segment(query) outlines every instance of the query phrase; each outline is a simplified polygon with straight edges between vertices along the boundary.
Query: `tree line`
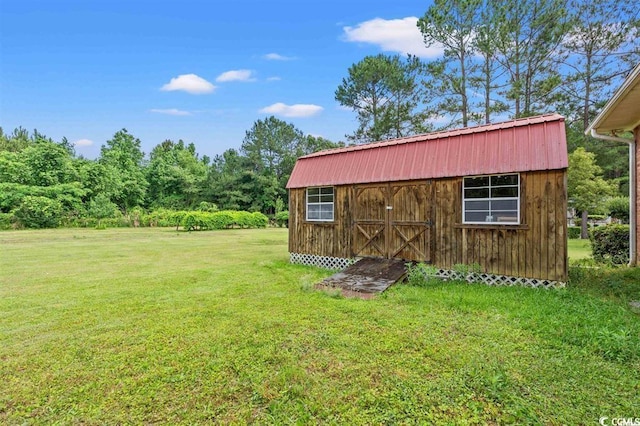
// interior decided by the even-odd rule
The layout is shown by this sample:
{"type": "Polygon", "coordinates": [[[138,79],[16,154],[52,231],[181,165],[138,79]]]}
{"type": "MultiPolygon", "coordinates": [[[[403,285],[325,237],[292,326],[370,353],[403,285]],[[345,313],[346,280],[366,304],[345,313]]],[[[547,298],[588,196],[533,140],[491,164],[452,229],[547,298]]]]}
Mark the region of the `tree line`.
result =
{"type": "Polygon", "coordinates": [[[67,218],[90,216],[101,217],[116,208],[125,214],[133,208],[184,210],[192,210],[204,203],[205,209],[236,210],[273,214],[277,209],[284,210],[288,200],[285,187],[297,157],[323,149],[341,146],[324,138],[305,135],[291,124],[272,117],[257,121],[247,132],[239,150],[230,149],[212,158],[198,155],[194,144],[181,141],[165,140],[154,147],[148,155],[141,150],[141,141],[125,129],[118,131],[101,148],[99,158],[92,160],[76,155],[73,145],[65,138],[55,141],[36,131],[31,133],[20,127],[8,135],[0,129],[0,213],[22,215],[48,211],[67,218]]]}

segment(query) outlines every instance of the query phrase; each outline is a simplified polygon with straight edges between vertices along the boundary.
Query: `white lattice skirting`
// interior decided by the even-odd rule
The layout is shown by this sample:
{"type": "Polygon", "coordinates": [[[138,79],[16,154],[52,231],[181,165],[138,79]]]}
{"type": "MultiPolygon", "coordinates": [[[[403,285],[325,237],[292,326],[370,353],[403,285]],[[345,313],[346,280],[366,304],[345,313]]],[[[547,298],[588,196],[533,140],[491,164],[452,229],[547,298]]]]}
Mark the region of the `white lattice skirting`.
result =
{"type": "Polygon", "coordinates": [[[318,267],[333,270],[342,270],[355,263],[356,259],[350,258],[343,258],[323,256],[313,255],[308,254],[290,253],[290,263],[299,264],[318,267]]]}
{"type": "Polygon", "coordinates": [[[457,271],[442,269],[438,269],[435,276],[445,280],[463,280],[472,283],[482,283],[495,286],[521,286],[535,288],[543,288],[547,289],[558,288],[564,288],[567,283],[543,279],[517,277],[485,273],[481,273],[473,272],[465,274],[457,271]]]}
{"type": "MultiPolygon", "coordinates": [[[[472,283],[482,283],[495,286],[521,286],[535,288],[564,288],[567,283],[543,279],[516,277],[496,274],[471,272],[466,274],[452,270],[442,269],[437,269],[435,276],[444,280],[462,280],[472,283]]],[[[333,270],[342,270],[354,263],[358,259],[350,258],[343,258],[313,255],[309,254],[290,253],[290,262],[294,264],[299,264],[318,267],[333,270]]]]}

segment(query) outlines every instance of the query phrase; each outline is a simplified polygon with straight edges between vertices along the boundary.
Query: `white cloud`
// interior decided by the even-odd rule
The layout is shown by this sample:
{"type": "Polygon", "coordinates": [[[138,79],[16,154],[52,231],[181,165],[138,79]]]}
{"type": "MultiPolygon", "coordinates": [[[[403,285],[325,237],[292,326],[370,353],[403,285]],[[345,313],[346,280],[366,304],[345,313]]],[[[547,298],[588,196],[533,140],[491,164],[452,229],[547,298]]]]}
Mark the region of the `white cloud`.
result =
{"type": "Polygon", "coordinates": [[[309,117],[320,113],[323,109],[323,107],[312,104],[301,104],[287,105],[283,103],[276,103],[258,110],[260,113],[271,114],[287,117],[309,117]]]}
{"type": "Polygon", "coordinates": [[[210,93],[215,90],[216,86],[204,79],[194,74],[185,74],[171,79],[170,82],[162,86],[160,90],[165,91],[184,91],[193,94],[201,94],[210,93]]]}
{"type": "Polygon", "coordinates": [[[377,45],[384,51],[395,52],[405,54],[410,54],[425,58],[433,58],[441,56],[444,49],[440,46],[434,46],[427,48],[424,43],[422,34],[417,26],[418,17],[407,17],[402,19],[396,19],[386,20],[381,18],[377,18],[360,23],[356,27],[347,26],[343,27],[345,41],[367,43],[377,45]]]}
{"type": "Polygon", "coordinates": [[[267,60],[285,61],[292,60],[295,58],[293,57],[289,57],[275,53],[269,53],[263,56],[263,58],[267,60]]]}
{"type": "Polygon", "coordinates": [[[150,112],[176,116],[185,116],[192,115],[191,112],[187,111],[179,110],[175,108],[171,108],[173,109],[151,109],[150,112]]]}
{"type": "Polygon", "coordinates": [[[268,76],[267,81],[280,81],[281,79],[281,77],[275,76],[271,76],[273,77],[269,77],[268,76]]]}
{"type": "Polygon", "coordinates": [[[91,146],[95,143],[91,140],[87,139],[80,139],[72,143],[75,146],[84,147],[91,146]]]}
{"type": "Polygon", "coordinates": [[[244,81],[245,82],[251,81],[255,81],[255,77],[253,75],[253,71],[244,69],[239,70],[232,70],[224,72],[216,78],[216,82],[244,81]]]}

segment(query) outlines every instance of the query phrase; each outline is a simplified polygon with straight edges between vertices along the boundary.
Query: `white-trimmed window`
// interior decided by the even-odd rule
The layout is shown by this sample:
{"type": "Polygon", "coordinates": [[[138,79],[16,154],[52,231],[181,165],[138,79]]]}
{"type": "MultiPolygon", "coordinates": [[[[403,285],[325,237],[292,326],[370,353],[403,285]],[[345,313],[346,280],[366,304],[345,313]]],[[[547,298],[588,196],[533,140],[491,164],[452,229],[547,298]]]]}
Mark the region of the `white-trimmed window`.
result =
{"type": "Polygon", "coordinates": [[[316,187],[314,188],[307,188],[306,193],[306,217],[307,221],[334,221],[334,187],[316,187]]]}
{"type": "Polygon", "coordinates": [[[520,224],[520,183],[519,174],[508,174],[506,175],[498,175],[467,177],[463,178],[463,223],[470,224],[484,224],[488,223],[511,224],[520,224]]]}

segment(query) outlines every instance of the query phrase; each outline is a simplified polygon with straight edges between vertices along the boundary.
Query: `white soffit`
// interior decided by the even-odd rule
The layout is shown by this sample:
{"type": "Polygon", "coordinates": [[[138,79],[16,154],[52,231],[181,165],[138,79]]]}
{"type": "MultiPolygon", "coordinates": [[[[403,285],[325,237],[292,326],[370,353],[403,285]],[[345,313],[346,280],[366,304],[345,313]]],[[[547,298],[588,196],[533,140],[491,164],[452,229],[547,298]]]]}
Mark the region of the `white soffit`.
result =
{"type": "Polygon", "coordinates": [[[629,75],[620,87],[591,124],[585,133],[590,133],[591,129],[595,129],[597,133],[603,134],[627,131],[631,131],[640,125],[640,64],[638,64],[629,75]]]}

